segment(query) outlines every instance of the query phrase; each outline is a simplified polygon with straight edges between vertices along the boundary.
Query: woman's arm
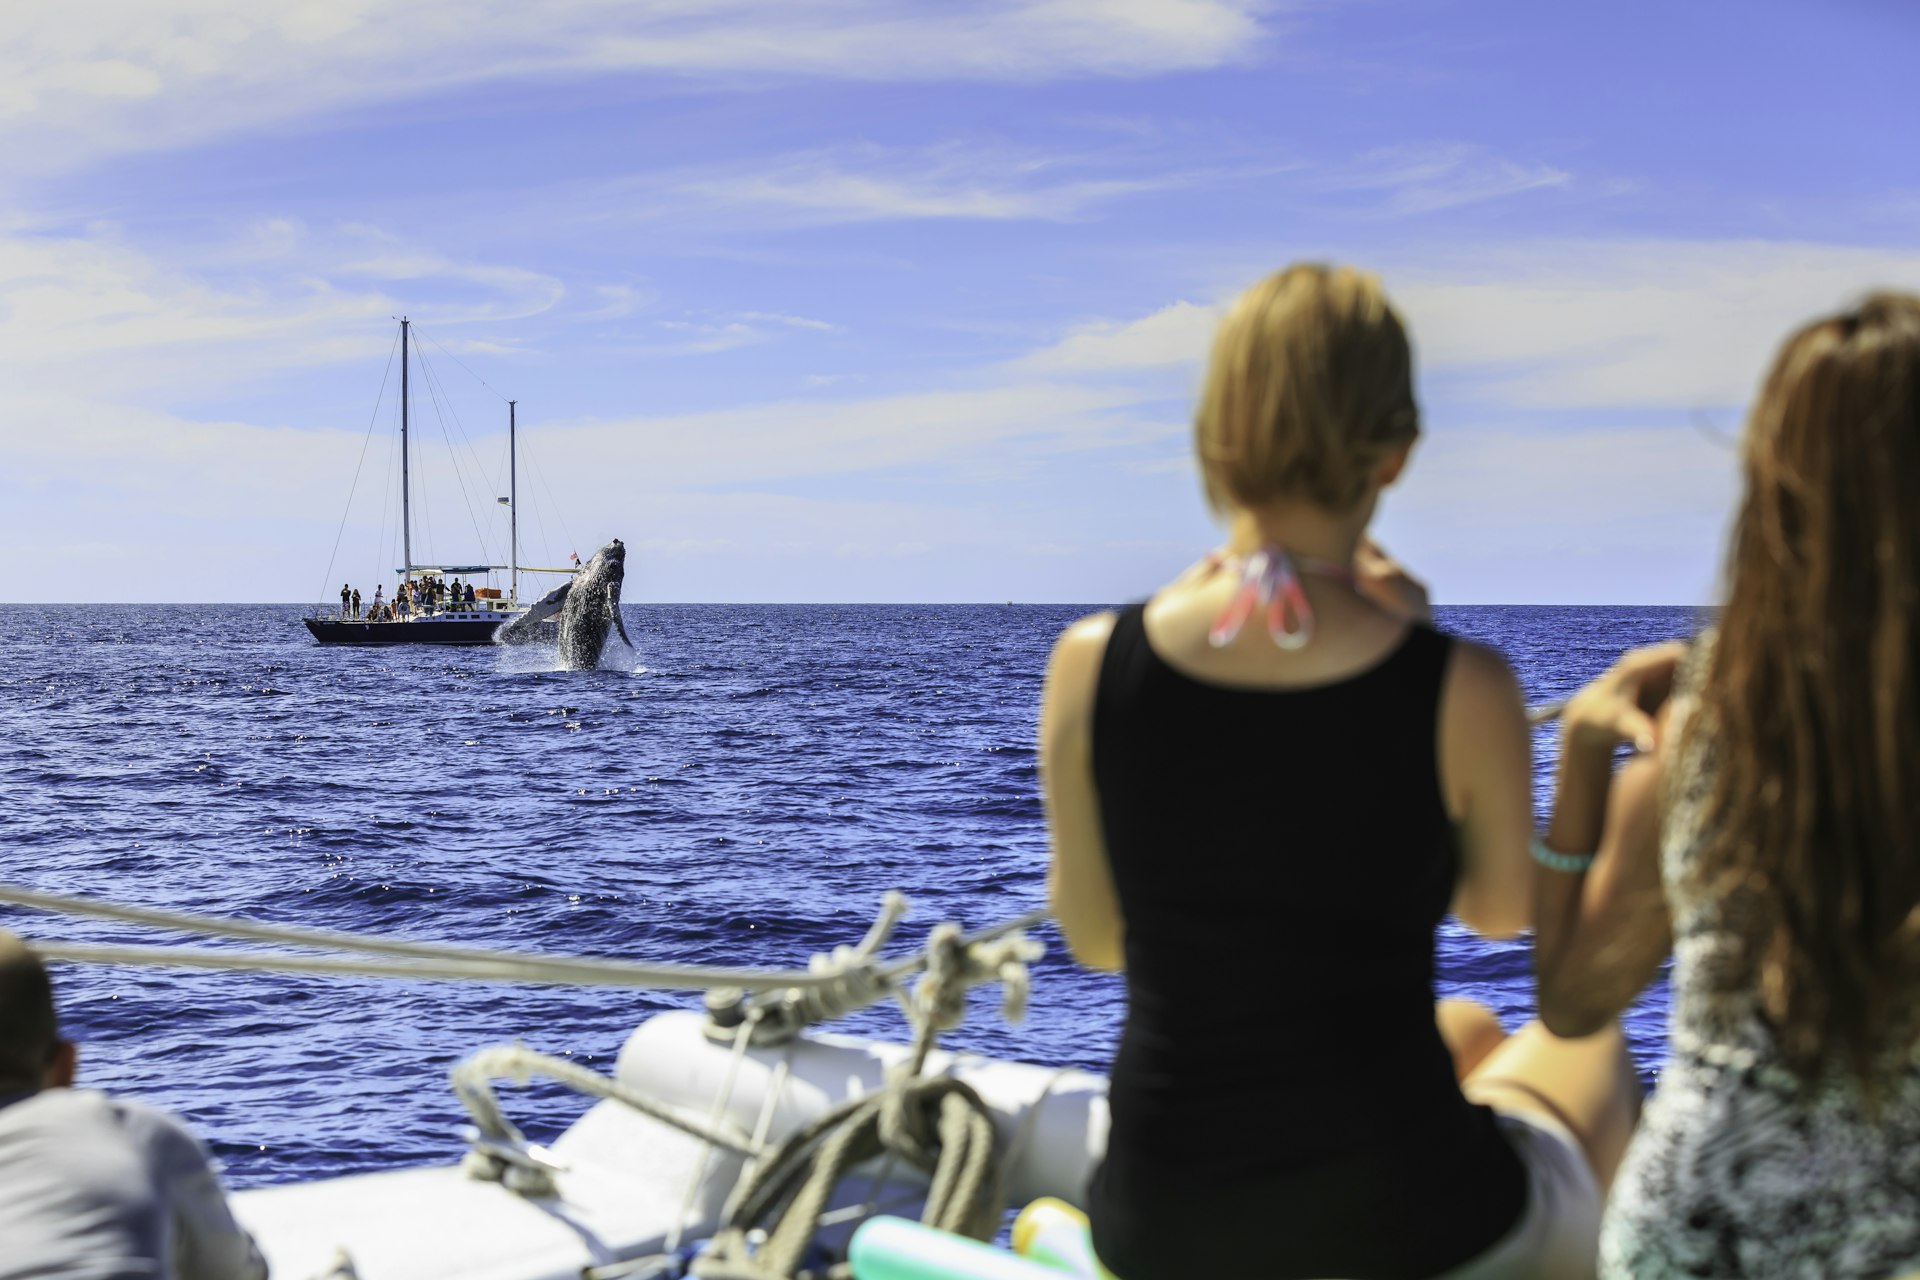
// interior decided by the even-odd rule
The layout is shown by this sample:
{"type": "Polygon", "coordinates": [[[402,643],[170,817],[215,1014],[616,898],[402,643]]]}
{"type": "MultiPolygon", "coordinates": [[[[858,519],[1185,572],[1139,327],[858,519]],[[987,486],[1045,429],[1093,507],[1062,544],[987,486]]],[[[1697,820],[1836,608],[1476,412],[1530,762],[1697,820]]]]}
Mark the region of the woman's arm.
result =
{"type": "Polygon", "coordinates": [[[1462,864],[1451,909],[1463,923],[1485,937],[1511,937],[1531,925],[1533,865],[1528,852],[1531,827],[1531,743],[1520,688],[1510,668],[1496,652],[1468,641],[1456,641],[1443,687],[1440,735],[1441,772],[1450,814],[1454,818],[1462,864]]]}
{"type": "Polygon", "coordinates": [[[1673,674],[1685,647],[1672,644],[1633,651],[1571,699],[1562,717],[1563,734],[1553,812],[1545,842],[1551,853],[1596,855],[1586,871],[1562,871],[1543,866],[1537,873],[1535,963],[1542,1021],[1555,1034],[1574,1038],[1592,1033],[1623,1012],[1652,979],[1671,948],[1671,926],[1658,866],[1659,796],[1664,767],[1659,749],[1673,674]],[[1642,751],[1614,774],[1613,753],[1620,742],[1634,741],[1642,751]]]}
{"type": "Polygon", "coordinates": [[[1040,718],[1039,766],[1052,849],[1049,877],[1050,906],[1076,959],[1088,968],[1118,970],[1124,967],[1124,928],[1104,846],[1092,769],[1092,717],[1098,676],[1115,616],[1106,612],[1083,619],[1068,629],[1056,643],[1048,668],[1040,718]]]}

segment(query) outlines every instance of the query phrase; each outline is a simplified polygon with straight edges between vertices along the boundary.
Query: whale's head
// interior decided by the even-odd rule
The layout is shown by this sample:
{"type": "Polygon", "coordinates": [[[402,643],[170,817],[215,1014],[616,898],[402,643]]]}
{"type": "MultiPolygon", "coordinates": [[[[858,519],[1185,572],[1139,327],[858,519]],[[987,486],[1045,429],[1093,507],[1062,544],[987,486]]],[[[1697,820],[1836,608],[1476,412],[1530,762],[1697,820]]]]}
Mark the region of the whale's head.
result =
{"type": "Polygon", "coordinates": [[[576,586],[602,587],[622,581],[624,577],[625,548],[623,542],[616,538],[598,550],[581,569],[576,579],[576,586]]]}

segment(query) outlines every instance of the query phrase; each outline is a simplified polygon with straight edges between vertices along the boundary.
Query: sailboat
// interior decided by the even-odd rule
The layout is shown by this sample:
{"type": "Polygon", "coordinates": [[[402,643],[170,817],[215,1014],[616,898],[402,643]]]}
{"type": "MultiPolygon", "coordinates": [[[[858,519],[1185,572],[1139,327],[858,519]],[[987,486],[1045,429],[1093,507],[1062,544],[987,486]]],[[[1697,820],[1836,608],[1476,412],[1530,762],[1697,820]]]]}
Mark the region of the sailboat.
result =
{"type": "Polygon", "coordinates": [[[533,569],[519,565],[517,469],[517,401],[509,400],[509,496],[503,500],[510,510],[509,564],[417,564],[412,556],[411,485],[409,443],[410,416],[409,352],[413,342],[410,320],[400,319],[400,429],[402,564],[396,571],[401,580],[393,599],[377,619],[371,609],[315,612],[302,621],[321,645],[369,646],[402,644],[483,645],[492,643],[498,630],[529,611],[517,596],[520,573],[573,573],[573,569],[533,569]],[[429,581],[496,572],[508,572],[510,585],[505,595],[494,589],[476,589],[473,604],[415,605],[399,613],[398,604],[417,579],[429,581]]]}

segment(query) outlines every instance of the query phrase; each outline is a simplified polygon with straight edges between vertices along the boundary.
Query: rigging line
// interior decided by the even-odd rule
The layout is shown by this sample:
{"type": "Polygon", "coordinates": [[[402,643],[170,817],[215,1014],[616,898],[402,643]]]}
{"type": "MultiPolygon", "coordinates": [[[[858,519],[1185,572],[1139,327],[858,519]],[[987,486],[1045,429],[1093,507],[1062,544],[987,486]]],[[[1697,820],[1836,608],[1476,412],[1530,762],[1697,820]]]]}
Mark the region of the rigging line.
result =
{"type": "MultiPolygon", "coordinates": [[[[465,441],[464,430],[439,378],[422,354],[421,364],[430,399],[448,451],[456,485],[461,494],[483,559],[490,563],[495,559],[487,545],[487,539],[480,529],[462,469],[458,450],[448,429],[448,416],[452,417],[455,429],[465,441]]],[[[469,443],[468,451],[471,456],[472,451],[469,443]]]]}
{"type": "MultiPolygon", "coordinates": [[[[457,364],[477,382],[505,403],[513,403],[508,398],[490,385],[432,335],[422,333],[417,324],[414,333],[425,338],[457,364]]],[[[436,372],[433,376],[441,385],[441,393],[446,399],[455,421],[456,428],[469,453],[479,479],[488,479],[485,466],[481,463],[456,411],[452,411],[452,398],[446,391],[436,372]]],[[[502,486],[502,478],[507,468],[507,445],[503,443],[499,461],[492,476],[494,495],[502,486]]],[[[424,369],[427,363],[422,352],[422,364],[424,369]]],[[[490,552],[488,558],[493,558],[490,552]]]]}
{"type": "MultiPolygon", "coordinates": [[[[476,487],[488,480],[485,466],[479,458],[470,435],[466,431],[453,399],[437,370],[432,370],[431,377],[445,406],[474,473],[476,487]]],[[[491,550],[487,534],[483,530],[475,512],[462,480],[463,495],[467,501],[470,521],[474,526],[484,558],[490,563],[502,558],[491,550]]],[[[483,496],[497,495],[499,491],[497,476],[492,489],[483,490],[483,496]]],[[[458,466],[458,452],[449,440],[450,451],[454,453],[458,466]]],[[[492,511],[495,505],[487,502],[482,508],[492,511]]]]}
{"type": "Polygon", "coordinates": [[[370,418],[356,466],[347,501],[331,552],[319,599],[323,602],[328,598],[327,593],[345,527],[351,513],[353,499],[364,464],[366,455],[393,364],[393,358],[398,346],[398,331],[389,349],[389,357],[370,418]]]}
{"type": "MultiPolygon", "coordinates": [[[[431,544],[432,530],[432,520],[427,497],[427,486],[423,481],[413,485],[415,505],[421,509],[423,514],[421,535],[422,559],[416,563],[434,564],[439,562],[440,557],[431,544]]],[[[416,461],[414,473],[417,478],[425,459],[425,450],[417,447],[412,451],[416,461]]],[[[422,425],[414,414],[414,426],[416,430],[422,425]]],[[[419,355],[419,347],[415,343],[415,354],[419,355]]],[[[421,364],[424,369],[424,359],[421,364]]]]}
{"type": "MultiPolygon", "coordinates": [[[[555,566],[558,562],[554,559],[549,537],[545,530],[541,504],[536,502],[530,508],[539,536],[542,560],[549,566],[555,566]]],[[[531,452],[523,451],[529,468],[534,468],[535,464],[531,452]]]]}
{"type": "MultiPolygon", "coordinates": [[[[399,553],[400,531],[388,521],[398,495],[400,477],[395,463],[398,450],[399,422],[398,402],[396,398],[396,415],[389,441],[388,483],[383,488],[383,508],[379,527],[387,541],[383,548],[376,539],[374,550],[377,556],[383,552],[387,563],[392,564],[399,553]]],[[[376,585],[384,585],[384,571],[377,573],[376,585]]],[[[364,602],[370,604],[371,598],[367,597],[364,602]]]]}
{"type": "Polygon", "coordinates": [[[577,554],[578,544],[574,542],[565,522],[563,515],[559,514],[563,510],[536,459],[530,456],[529,463],[537,482],[545,493],[548,501],[556,512],[556,521],[560,525],[563,537],[569,542],[571,551],[577,554]]]}
{"type": "MultiPolygon", "coordinates": [[[[843,987],[851,969],[763,970],[694,964],[660,964],[594,957],[472,947],[302,926],[275,925],[244,919],[137,906],[75,895],[47,893],[11,884],[0,884],[0,902],[35,910],[92,917],[205,935],[351,953],[437,966],[435,976],[578,982],[584,985],[657,986],[673,989],[702,989],[725,986],[772,992],[843,987]]],[[[235,966],[268,967],[287,961],[291,969],[350,964],[345,957],[299,957],[243,951],[197,952],[183,947],[128,947],[129,963],[181,963],[217,968],[222,956],[235,966]]],[[[873,965],[880,991],[930,965],[925,945],[915,952],[873,965]]],[[[1032,911],[955,939],[958,947],[989,942],[1033,926],[1046,918],[1045,911],[1032,911]]],[[[47,943],[79,958],[104,957],[109,945],[47,943]]],[[[431,976],[424,967],[375,976],[431,976]]]]}
{"type": "MultiPolygon", "coordinates": [[[[427,340],[432,343],[490,392],[494,394],[504,402],[508,402],[508,398],[495,389],[463,362],[434,338],[427,335],[427,340]]],[[[421,331],[416,323],[415,328],[416,335],[421,331]]]]}

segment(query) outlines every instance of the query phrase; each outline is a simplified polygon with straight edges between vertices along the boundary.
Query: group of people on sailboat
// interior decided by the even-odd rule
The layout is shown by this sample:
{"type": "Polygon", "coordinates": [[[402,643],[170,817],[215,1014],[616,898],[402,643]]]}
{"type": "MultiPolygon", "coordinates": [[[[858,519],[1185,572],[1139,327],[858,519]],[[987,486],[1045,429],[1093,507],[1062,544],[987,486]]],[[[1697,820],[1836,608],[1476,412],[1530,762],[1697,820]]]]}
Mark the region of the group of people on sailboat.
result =
{"type": "Polygon", "coordinates": [[[1058,639],[1043,694],[1041,768],[1052,838],[1051,900],[1071,950],[1087,966],[1125,971],[1129,1007],[1110,1079],[1111,1136],[1087,1200],[1098,1257],[1124,1280],[1213,1275],[1490,1278],[1887,1277],[1920,1273],[1920,504],[1920,296],[1882,293],[1793,333],[1763,383],[1744,440],[1745,494],[1732,535],[1725,604],[1705,636],[1629,653],[1564,707],[1550,822],[1534,832],[1529,727],[1517,680],[1499,653],[1435,628],[1424,587],[1367,537],[1380,495],[1403,474],[1421,431],[1407,331],[1372,275],[1299,264],[1253,286],[1220,324],[1195,423],[1197,465],[1229,541],[1139,605],[1082,619],[1058,639]],[[1448,913],[1489,938],[1533,930],[1539,1018],[1510,1035],[1484,1006],[1433,999],[1435,928],[1448,913]],[[1618,1019],[1672,955],[1671,1058],[1646,1109],[1618,1019]]]}
{"type": "MultiPolygon", "coordinates": [[[[415,615],[430,615],[444,611],[470,610],[477,607],[478,590],[472,582],[462,583],[457,577],[447,581],[436,575],[425,575],[419,578],[405,580],[397,588],[391,604],[384,599],[384,587],[377,587],[364,619],[370,622],[402,620],[415,615]]],[[[361,620],[362,597],[358,589],[343,583],[340,594],[342,619],[361,620]]]]}

